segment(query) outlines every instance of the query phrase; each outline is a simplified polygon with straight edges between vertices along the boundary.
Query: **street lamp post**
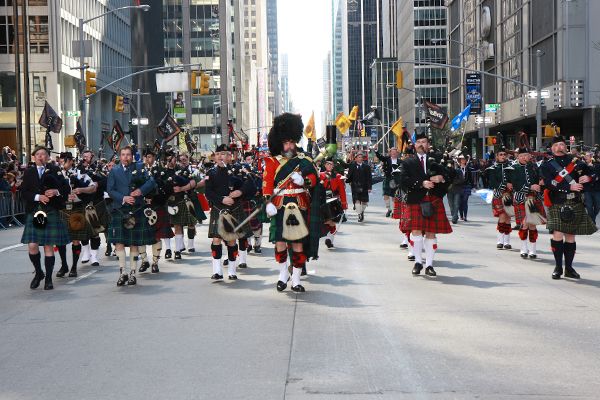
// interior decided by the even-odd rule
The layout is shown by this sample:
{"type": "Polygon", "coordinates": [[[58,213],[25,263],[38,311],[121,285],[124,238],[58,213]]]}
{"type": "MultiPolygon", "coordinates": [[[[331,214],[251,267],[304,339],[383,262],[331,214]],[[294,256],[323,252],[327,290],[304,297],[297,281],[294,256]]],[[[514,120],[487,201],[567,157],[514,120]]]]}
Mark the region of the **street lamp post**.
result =
{"type": "Polygon", "coordinates": [[[542,136],[542,126],[541,128],[542,120],[542,90],[541,67],[541,58],[544,56],[545,52],[538,49],[536,52],[536,89],[537,93],[536,124],[536,150],[541,152],[542,136]]]}
{"type": "Polygon", "coordinates": [[[146,12],[151,9],[149,5],[139,5],[135,6],[126,6],[120,7],[94,17],[87,19],[79,18],[79,52],[80,86],[81,93],[80,104],[81,116],[85,133],[86,142],[89,146],[89,136],[87,124],[87,115],[85,107],[86,94],[85,87],[85,71],[87,67],[84,64],[84,43],[83,39],[84,35],[84,25],[92,21],[124,9],[140,9],[146,12]]]}

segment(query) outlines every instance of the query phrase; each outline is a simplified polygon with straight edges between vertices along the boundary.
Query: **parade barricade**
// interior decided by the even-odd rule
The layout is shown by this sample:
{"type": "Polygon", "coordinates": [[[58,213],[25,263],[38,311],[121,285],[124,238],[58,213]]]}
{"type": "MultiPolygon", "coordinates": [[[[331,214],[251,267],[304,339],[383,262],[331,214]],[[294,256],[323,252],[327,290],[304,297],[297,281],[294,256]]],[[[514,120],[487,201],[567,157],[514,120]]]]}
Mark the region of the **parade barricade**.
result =
{"type": "Polygon", "coordinates": [[[25,208],[25,203],[22,199],[22,195],[20,191],[17,190],[14,194],[12,198],[12,222],[19,226],[23,226],[22,222],[18,217],[25,217],[26,213],[25,208]]]}
{"type": "Polygon", "coordinates": [[[0,228],[6,229],[12,225],[23,226],[22,222],[17,217],[25,215],[25,206],[21,198],[20,192],[13,193],[9,191],[0,192],[0,228]]]}

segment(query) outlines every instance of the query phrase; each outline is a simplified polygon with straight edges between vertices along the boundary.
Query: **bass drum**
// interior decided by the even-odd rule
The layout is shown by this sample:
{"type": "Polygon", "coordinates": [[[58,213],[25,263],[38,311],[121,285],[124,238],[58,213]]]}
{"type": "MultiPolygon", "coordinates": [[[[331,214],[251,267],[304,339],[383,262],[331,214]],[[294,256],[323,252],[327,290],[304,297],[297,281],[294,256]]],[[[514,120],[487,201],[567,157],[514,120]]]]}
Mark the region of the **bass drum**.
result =
{"type": "Polygon", "coordinates": [[[339,222],[344,212],[341,201],[338,197],[334,197],[326,200],[325,204],[321,205],[321,216],[323,221],[327,221],[331,220],[335,222],[339,222]]]}

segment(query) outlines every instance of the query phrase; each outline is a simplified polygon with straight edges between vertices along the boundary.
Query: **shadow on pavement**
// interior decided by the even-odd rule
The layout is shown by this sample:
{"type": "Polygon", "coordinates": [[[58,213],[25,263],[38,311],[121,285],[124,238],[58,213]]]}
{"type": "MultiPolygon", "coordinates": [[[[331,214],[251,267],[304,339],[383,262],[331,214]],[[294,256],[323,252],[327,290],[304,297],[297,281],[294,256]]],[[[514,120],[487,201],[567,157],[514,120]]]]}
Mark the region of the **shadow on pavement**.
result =
{"type": "Polygon", "coordinates": [[[361,303],[360,301],[352,297],[332,292],[315,290],[311,290],[310,286],[306,286],[307,292],[298,294],[290,290],[289,284],[286,293],[290,298],[297,298],[297,301],[301,303],[307,303],[335,308],[355,308],[372,307],[361,303]]]}
{"type": "MultiPolygon", "coordinates": [[[[332,252],[347,253],[365,253],[369,251],[363,249],[357,248],[352,248],[346,247],[348,248],[340,247],[334,247],[336,248],[332,250],[332,252]]],[[[326,247],[325,250],[327,250],[326,247]]]]}
{"type": "MultiPolygon", "coordinates": [[[[577,280],[575,282],[576,284],[581,285],[592,286],[598,288],[600,288],[600,281],[596,281],[582,278],[583,279],[577,280]]],[[[567,279],[565,280],[571,281],[573,281],[569,279],[567,279]]]]}
{"type": "Polygon", "coordinates": [[[315,284],[322,284],[339,287],[341,286],[358,285],[354,280],[343,278],[336,276],[327,276],[311,275],[306,276],[308,283],[315,284]]]}
{"type": "Polygon", "coordinates": [[[227,276],[222,282],[227,289],[244,289],[256,291],[271,290],[275,291],[276,281],[272,282],[268,282],[265,280],[245,280],[242,276],[238,275],[238,280],[234,281],[228,281],[226,284],[227,276]]]}
{"type": "Polygon", "coordinates": [[[440,267],[452,269],[467,269],[480,268],[485,267],[484,265],[476,264],[469,264],[457,263],[450,261],[436,261],[434,264],[435,268],[440,267]]]}
{"type": "Polygon", "coordinates": [[[485,281],[477,280],[468,277],[460,276],[450,276],[438,275],[437,277],[431,278],[425,277],[426,279],[439,282],[443,284],[451,285],[468,286],[484,289],[499,287],[514,286],[518,285],[517,283],[485,281]]]}

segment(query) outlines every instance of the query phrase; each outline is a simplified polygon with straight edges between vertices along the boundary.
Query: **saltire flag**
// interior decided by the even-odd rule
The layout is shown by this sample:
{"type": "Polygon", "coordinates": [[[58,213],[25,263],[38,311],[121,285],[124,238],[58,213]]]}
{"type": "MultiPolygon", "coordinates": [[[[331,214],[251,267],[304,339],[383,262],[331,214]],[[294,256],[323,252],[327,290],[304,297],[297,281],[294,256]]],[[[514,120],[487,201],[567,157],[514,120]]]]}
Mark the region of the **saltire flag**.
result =
{"type": "Polygon", "coordinates": [[[115,153],[119,150],[122,142],[125,136],[124,132],[118,120],[115,120],[111,133],[107,140],[112,149],[115,153]]]}
{"type": "Polygon", "coordinates": [[[401,140],[404,126],[403,118],[401,116],[392,126],[390,130],[396,136],[398,140],[401,140]]]}
{"type": "Polygon", "coordinates": [[[76,123],[76,130],[74,136],[76,144],[77,150],[78,148],[79,153],[81,153],[85,150],[86,144],[86,140],[85,136],[82,131],[81,123],[79,118],[76,123]]]}
{"type": "Polygon", "coordinates": [[[417,130],[413,131],[413,133],[410,139],[412,144],[416,143],[416,131],[417,130]]]}
{"type": "Polygon", "coordinates": [[[181,131],[181,129],[169,112],[167,112],[157,127],[158,132],[164,140],[164,142],[167,142],[178,136],[181,131]]]}
{"type": "Polygon", "coordinates": [[[335,124],[342,134],[345,134],[349,129],[352,123],[351,122],[345,115],[343,112],[340,112],[338,116],[336,117],[335,124]]]}
{"type": "Polygon", "coordinates": [[[455,130],[459,129],[462,123],[467,121],[469,117],[471,108],[471,104],[469,103],[465,109],[451,120],[451,131],[455,131],[455,130]]]}
{"type": "Polygon", "coordinates": [[[358,118],[359,106],[357,105],[353,107],[348,117],[349,120],[352,121],[356,121],[358,118]]]}
{"type": "Polygon", "coordinates": [[[304,130],[304,133],[308,140],[316,141],[315,128],[314,111],[313,111],[309,120],[304,130]]]}

